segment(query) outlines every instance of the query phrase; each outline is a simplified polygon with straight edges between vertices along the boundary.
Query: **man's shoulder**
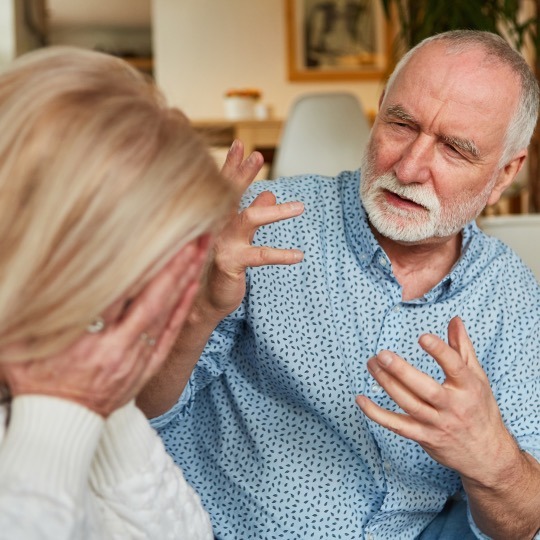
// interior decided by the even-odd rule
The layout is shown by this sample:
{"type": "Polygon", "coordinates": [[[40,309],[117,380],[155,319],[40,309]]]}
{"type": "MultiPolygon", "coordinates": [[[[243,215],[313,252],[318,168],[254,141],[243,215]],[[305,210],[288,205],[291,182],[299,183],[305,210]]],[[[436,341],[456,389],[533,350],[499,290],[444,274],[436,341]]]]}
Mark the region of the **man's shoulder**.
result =
{"type": "Polygon", "coordinates": [[[257,195],[264,191],[271,191],[276,197],[278,203],[295,200],[301,201],[306,204],[315,204],[326,205],[334,203],[341,204],[343,192],[359,185],[360,175],[358,171],[343,171],[339,175],[332,177],[313,174],[308,174],[279,178],[275,180],[259,181],[253,183],[246,192],[242,203],[244,207],[250,204],[257,195]]]}
{"type": "Polygon", "coordinates": [[[358,197],[360,179],[358,171],[345,171],[334,177],[306,175],[282,178],[264,183],[256,182],[248,191],[243,201],[242,207],[249,205],[258,194],[266,190],[270,191],[275,195],[278,204],[290,201],[298,201],[304,203],[304,212],[297,218],[275,222],[260,228],[255,237],[255,242],[267,245],[289,245],[292,240],[299,249],[307,249],[302,242],[311,243],[316,237],[321,243],[331,236],[333,242],[340,243],[344,240],[345,223],[360,212],[358,197]]]}
{"type": "Polygon", "coordinates": [[[532,271],[510,247],[497,238],[490,236],[479,229],[475,230],[468,257],[468,264],[482,281],[488,282],[494,293],[512,298],[528,298],[533,304],[537,303],[540,307],[540,285],[532,271]]]}

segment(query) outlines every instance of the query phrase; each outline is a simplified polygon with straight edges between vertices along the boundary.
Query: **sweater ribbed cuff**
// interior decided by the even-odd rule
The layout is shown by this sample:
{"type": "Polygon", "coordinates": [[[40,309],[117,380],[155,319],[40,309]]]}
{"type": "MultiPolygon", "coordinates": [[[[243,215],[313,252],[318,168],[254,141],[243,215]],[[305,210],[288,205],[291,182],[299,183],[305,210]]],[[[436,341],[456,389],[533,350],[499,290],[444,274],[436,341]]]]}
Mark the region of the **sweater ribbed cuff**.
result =
{"type": "Polygon", "coordinates": [[[142,412],[136,407],[134,400],[109,416],[105,425],[90,473],[90,480],[93,486],[113,486],[151,467],[150,458],[152,451],[159,442],[157,435],[142,412]]]}
{"type": "Polygon", "coordinates": [[[11,404],[10,420],[5,438],[0,448],[0,478],[16,480],[25,483],[30,482],[34,489],[41,491],[63,492],[77,499],[87,484],[90,465],[105,421],[100,416],[83,406],[71,401],[43,395],[22,395],[14,398],[11,404]]]}

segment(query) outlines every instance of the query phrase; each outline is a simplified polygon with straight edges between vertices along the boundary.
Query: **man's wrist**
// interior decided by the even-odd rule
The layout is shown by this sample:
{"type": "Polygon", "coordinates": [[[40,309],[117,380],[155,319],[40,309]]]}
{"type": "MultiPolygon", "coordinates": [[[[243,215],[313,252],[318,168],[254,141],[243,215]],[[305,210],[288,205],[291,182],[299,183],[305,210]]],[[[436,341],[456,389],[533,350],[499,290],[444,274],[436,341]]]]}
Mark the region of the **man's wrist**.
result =
{"type": "Polygon", "coordinates": [[[490,458],[485,461],[487,468],[476,471],[479,473],[469,476],[461,474],[464,487],[468,491],[472,489],[487,490],[497,493],[510,489],[514,485],[521,480],[527,469],[527,461],[525,453],[520,449],[517,443],[507,431],[507,435],[490,458]]]}
{"type": "Polygon", "coordinates": [[[191,328],[195,328],[200,330],[204,329],[207,333],[211,333],[217,326],[227,315],[227,314],[220,311],[211,305],[212,304],[200,296],[194,303],[186,322],[186,327],[191,328]]]}

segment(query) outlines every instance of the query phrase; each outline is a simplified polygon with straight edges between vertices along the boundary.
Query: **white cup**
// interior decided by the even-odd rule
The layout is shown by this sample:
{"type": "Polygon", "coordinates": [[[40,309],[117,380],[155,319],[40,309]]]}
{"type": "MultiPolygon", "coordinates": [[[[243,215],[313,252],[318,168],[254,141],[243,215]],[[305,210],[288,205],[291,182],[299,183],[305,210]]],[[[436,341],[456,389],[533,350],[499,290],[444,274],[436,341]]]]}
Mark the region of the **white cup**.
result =
{"type": "Polygon", "coordinates": [[[255,115],[255,108],[256,100],[250,97],[232,96],[228,96],[224,98],[224,113],[226,118],[232,120],[236,120],[253,119],[255,115]]]}
{"type": "Polygon", "coordinates": [[[270,108],[268,104],[262,103],[257,103],[255,106],[254,110],[255,118],[259,120],[267,120],[270,116],[270,108]]]}

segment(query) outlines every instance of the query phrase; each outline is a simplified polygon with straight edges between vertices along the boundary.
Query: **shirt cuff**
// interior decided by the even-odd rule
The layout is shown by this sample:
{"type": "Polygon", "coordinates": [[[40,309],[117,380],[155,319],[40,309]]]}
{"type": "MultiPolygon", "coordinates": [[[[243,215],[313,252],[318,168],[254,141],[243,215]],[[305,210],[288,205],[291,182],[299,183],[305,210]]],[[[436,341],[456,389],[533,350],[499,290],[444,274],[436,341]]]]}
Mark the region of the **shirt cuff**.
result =
{"type": "Polygon", "coordinates": [[[89,468],[104,425],[104,419],[87,408],[70,400],[41,395],[21,395],[12,399],[10,417],[5,438],[0,448],[0,478],[22,483],[29,483],[34,491],[63,492],[74,498],[78,497],[87,485],[89,468]]]}
{"type": "Polygon", "coordinates": [[[193,384],[191,380],[189,380],[176,404],[170,409],[161,415],[151,419],[150,424],[154,429],[158,430],[164,427],[184,412],[188,408],[192,401],[193,389],[193,384]]]}

